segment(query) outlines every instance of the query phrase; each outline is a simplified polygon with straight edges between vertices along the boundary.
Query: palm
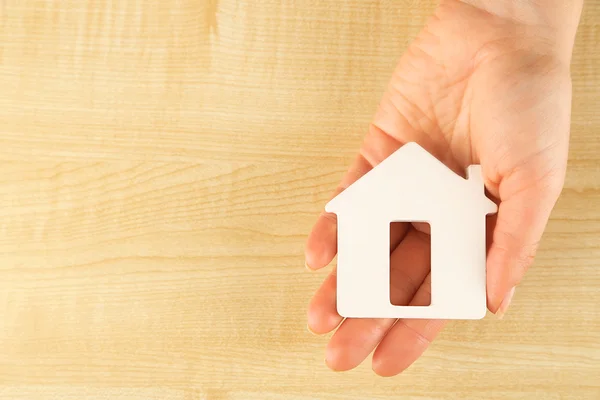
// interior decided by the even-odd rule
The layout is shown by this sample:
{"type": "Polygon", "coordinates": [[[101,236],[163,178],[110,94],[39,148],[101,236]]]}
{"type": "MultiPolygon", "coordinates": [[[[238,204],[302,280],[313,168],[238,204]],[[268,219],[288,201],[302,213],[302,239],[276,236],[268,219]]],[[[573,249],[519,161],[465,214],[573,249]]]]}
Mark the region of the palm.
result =
{"type": "MultiPolygon", "coordinates": [[[[568,75],[553,58],[539,53],[521,37],[517,40],[510,37],[511,28],[487,15],[482,16],[466,6],[451,5],[440,9],[401,59],[371,125],[358,157],[339,187],[341,191],[408,141],[416,141],[460,175],[468,164],[481,163],[487,190],[500,203],[499,222],[493,225],[492,246],[488,255],[488,306],[495,312],[504,295],[514,285],[513,269],[500,268],[508,256],[520,268],[525,267],[533,256],[539,237],[562,184],[568,139],[570,88],[568,75]],[[532,212],[527,205],[544,195],[550,200],[538,203],[541,211],[532,212]],[[529,223],[533,228],[516,235],[518,224],[529,223]],[[505,217],[511,215],[520,217],[515,221],[505,217]]],[[[328,345],[327,362],[334,369],[343,370],[355,367],[374,349],[373,366],[383,376],[400,372],[418,358],[443,325],[443,321],[412,320],[348,319],[341,324],[328,345]]],[[[422,226],[405,224],[394,228],[391,239],[392,301],[396,304],[421,304],[428,300],[429,240],[422,226]]],[[[333,272],[315,295],[309,309],[309,328],[318,333],[330,332],[342,321],[335,308],[335,277],[333,272]]],[[[329,263],[336,253],[335,219],[324,213],[315,226],[307,244],[307,263],[312,268],[319,268],[329,263]]]]}

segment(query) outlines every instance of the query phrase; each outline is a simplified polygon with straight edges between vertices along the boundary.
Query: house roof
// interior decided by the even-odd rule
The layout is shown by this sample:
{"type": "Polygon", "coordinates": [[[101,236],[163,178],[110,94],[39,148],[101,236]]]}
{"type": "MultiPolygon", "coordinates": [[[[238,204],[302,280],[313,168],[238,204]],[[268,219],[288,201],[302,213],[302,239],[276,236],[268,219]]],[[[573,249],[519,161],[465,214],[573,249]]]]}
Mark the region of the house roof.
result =
{"type": "Polygon", "coordinates": [[[411,142],[404,145],[378,165],[333,199],[326,206],[326,211],[331,212],[339,211],[342,205],[358,198],[380,198],[383,190],[388,194],[396,193],[399,185],[407,184],[411,187],[426,188],[435,187],[428,191],[438,189],[440,195],[446,195],[460,188],[468,188],[477,185],[475,193],[481,193],[481,199],[485,201],[484,208],[491,213],[496,212],[497,206],[485,196],[483,186],[480,167],[474,165],[469,167],[467,173],[468,179],[463,178],[452,171],[436,158],[415,142],[411,142]],[[373,189],[382,188],[378,191],[373,189]]]}

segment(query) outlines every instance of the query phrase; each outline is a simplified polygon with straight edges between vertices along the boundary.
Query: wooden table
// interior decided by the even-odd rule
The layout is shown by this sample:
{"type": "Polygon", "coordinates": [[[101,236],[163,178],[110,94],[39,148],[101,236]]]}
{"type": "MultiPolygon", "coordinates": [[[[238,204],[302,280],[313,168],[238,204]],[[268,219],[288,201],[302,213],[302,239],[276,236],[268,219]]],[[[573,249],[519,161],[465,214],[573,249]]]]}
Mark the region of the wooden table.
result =
{"type": "Polygon", "coordinates": [[[326,339],[306,332],[305,305],[325,273],[308,274],[303,265],[303,242],[315,218],[356,151],[395,62],[435,6],[434,1],[370,1],[100,0],[1,0],[0,11],[0,399],[116,399],[120,400],[279,399],[600,399],[600,2],[587,1],[573,60],[574,103],[570,165],[565,189],[548,227],[536,264],[520,287],[506,319],[452,323],[422,358],[399,378],[383,379],[373,374],[368,363],[349,373],[331,373],[323,363],[326,339]]]}

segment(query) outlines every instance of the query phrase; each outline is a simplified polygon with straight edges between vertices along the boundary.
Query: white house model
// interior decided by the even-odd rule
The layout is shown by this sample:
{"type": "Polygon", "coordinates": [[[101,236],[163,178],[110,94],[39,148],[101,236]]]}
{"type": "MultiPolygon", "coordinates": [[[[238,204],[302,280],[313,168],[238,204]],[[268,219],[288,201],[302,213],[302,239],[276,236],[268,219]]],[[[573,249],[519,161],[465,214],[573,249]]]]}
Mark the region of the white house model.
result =
{"type": "Polygon", "coordinates": [[[485,215],[497,212],[497,205],[485,196],[481,168],[478,164],[467,167],[467,179],[457,175],[416,143],[407,143],[328,203],[325,211],[337,214],[338,232],[337,309],[341,316],[359,318],[423,318],[446,319],[482,319],[486,312],[486,240],[485,215]],[[394,306],[390,300],[390,224],[397,221],[428,222],[431,228],[431,304],[427,306],[394,306]]]}

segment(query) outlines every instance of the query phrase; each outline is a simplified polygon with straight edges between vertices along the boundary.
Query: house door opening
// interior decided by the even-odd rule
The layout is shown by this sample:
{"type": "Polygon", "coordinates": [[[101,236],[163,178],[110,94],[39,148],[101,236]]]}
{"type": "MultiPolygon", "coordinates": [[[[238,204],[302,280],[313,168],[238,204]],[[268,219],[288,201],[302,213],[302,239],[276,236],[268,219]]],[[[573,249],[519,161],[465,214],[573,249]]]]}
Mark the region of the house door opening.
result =
{"type": "Polygon", "coordinates": [[[390,222],[390,304],[397,306],[431,306],[431,228],[428,222],[390,222]]]}

